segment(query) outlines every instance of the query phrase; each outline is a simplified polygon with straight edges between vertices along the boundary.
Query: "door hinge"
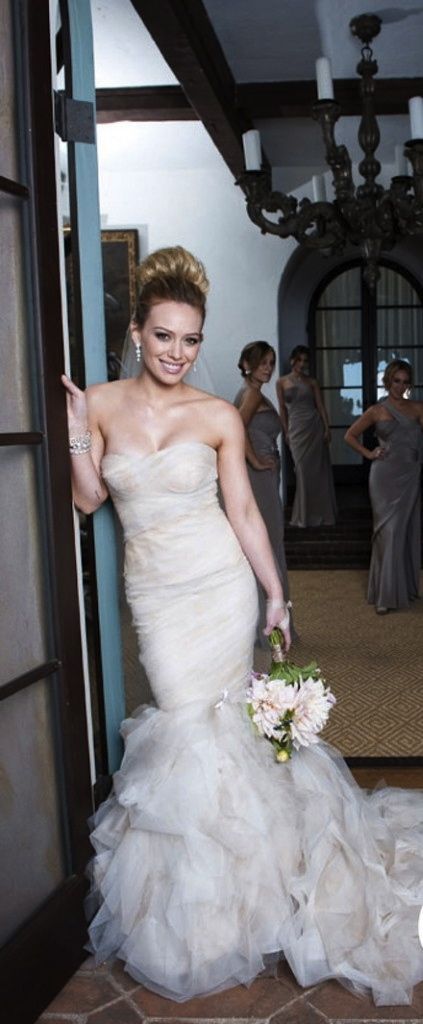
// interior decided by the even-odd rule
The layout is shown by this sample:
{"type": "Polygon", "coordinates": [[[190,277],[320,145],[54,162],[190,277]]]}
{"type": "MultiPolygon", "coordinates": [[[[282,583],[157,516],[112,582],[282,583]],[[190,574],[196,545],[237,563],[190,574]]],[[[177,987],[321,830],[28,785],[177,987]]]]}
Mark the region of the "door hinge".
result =
{"type": "Polygon", "coordinates": [[[86,101],[73,99],[66,96],[63,90],[54,92],[55,121],[55,129],[63,141],[95,144],[96,140],[95,133],[95,108],[93,103],[86,101]]]}

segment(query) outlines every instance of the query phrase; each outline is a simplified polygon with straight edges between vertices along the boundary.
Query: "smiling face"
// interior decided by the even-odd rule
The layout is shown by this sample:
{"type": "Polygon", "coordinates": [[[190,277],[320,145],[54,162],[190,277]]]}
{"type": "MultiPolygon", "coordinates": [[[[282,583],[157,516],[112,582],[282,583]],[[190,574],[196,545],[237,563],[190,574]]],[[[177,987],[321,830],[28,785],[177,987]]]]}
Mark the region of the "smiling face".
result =
{"type": "Polygon", "coordinates": [[[389,390],[389,395],[395,399],[399,400],[403,397],[410,387],[410,375],[406,370],[398,369],[393,374],[390,381],[389,390]]]}
{"type": "Polygon", "coordinates": [[[152,305],[143,326],[132,325],[132,342],[141,344],[143,360],[143,374],[148,374],[163,384],[172,385],[180,382],[192,367],[197,357],[202,337],[202,325],[203,319],[201,311],[190,305],[169,300],[152,305]]]}

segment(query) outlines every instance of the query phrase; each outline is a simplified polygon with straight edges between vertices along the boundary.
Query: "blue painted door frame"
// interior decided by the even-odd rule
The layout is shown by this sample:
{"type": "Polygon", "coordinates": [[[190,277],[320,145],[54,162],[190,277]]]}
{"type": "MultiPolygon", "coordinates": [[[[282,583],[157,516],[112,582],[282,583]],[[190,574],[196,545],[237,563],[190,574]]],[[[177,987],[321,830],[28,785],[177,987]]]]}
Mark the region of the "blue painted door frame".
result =
{"type": "MultiPolygon", "coordinates": [[[[72,233],[72,251],[77,257],[75,265],[79,267],[81,298],[82,330],[86,385],[107,380],[107,370],[104,307],[104,295],[101,250],[101,229],[99,205],[97,151],[95,142],[68,141],[68,148],[72,233]]],[[[119,724],[125,716],[125,701],[119,607],[118,562],[112,509],[108,503],[95,512],[93,525],[97,587],[108,766],[109,773],[115,771],[121,761],[122,747],[119,732],[119,724]]],[[[70,54],[69,67],[66,67],[66,97],[87,102],[92,105],[93,122],[95,126],[95,90],[91,12],[89,0],[67,0],[62,15],[67,16],[70,54]]]]}

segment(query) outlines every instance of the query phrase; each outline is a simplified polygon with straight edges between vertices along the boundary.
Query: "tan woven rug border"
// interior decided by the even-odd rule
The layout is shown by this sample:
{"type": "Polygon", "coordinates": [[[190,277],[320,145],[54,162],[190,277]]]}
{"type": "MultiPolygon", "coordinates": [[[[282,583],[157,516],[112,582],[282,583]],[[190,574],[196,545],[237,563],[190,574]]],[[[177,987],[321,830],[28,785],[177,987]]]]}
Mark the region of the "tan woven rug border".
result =
{"type": "MultiPolygon", "coordinates": [[[[338,699],[324,734],[325,739],[339,748],[345,756],[392,757],[423,756],[423,600],[416,601],[409,609],[380,616],[366,602],[367,571],[357,570],[307,571],[293,570],[289,574],[298,640],[293,644],[292,657],[297,664],[305,664],[314,657],[338,699]]],[[[256,650],[256,668],[261,669],[268,660],[266,653],[256,650]]]]}

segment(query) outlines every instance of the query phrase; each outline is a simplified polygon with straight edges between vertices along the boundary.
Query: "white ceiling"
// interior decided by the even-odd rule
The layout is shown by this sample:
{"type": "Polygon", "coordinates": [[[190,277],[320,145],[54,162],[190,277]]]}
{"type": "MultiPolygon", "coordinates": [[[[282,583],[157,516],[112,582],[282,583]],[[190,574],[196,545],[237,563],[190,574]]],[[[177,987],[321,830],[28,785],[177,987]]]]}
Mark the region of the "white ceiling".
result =
{"type": "MultiPolygon", "coordinates": [[[[351,18],[369,8],[383,18],[382,32],[373,43],[381,77],[423,76],[423,2],[418,0],[398,0],[395,6],[387,7],[386,0],[203,0],[236,81],[257,81],[313,79],[315,58],[322,54],[331,58],[334,77],[353,78],[360,53],[360,44],[351,37],[348,25],[351,18]]],[[[96,87],[107,87],[175,84],[176,80],[129,0],[91,0],[93,20],[96,87]]],[[[148,124],[138,123],[99,127],[99,156],[103,166],[115,170],[129,162],[140,169],[215,168],[222,160],[202,125],[196,122],[148,124]]],[[[279,176],[287,189],[297,188],[312,174],[325,169],[323,145],[319,127],[310,119],[264,120],[256,125],[261,128],[264,147],[272,165],[286,169],[279,176]]],[[[380,118],[381,144],[376,155],[382,162],[393,163],[395,148],[410,136],[406,115],[380,118]]],[[[348,144],[353,163],[362,157],[357,141],[358,118],[342,117],[337,126],[337,141],[348,144]]]]}
{"type": "Polygon", "coordinates": [[[93,29],[96,87],[101,88],[177,84],[177,81],[129,0],[91,0],[93,29]]]}
{"type": "Polygon", "coordinates": [[[384,77],[422,76],[423,72],[422,46],[423,42],[423,6],[421,0],[397,0],[396,6],[388,7],[385,0],[203,0],[236,82],[314,79],[314,61],[320,54],[331,58],[333,77],[353,77],[360,54],[360,43],[351,36],[349,24],[352,17],[370,10],[382,18],[383,24],[381,33],[374,42],[374,52],[379,64],[379,74],[384,77]]]}

